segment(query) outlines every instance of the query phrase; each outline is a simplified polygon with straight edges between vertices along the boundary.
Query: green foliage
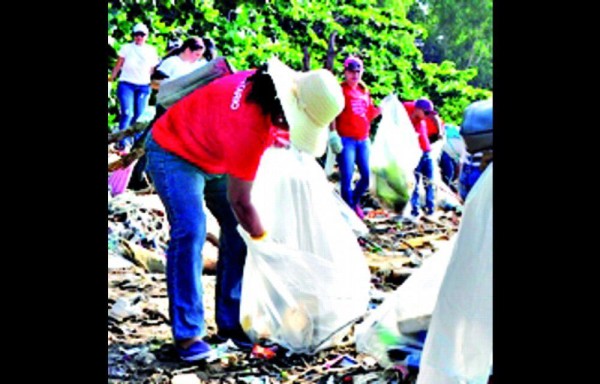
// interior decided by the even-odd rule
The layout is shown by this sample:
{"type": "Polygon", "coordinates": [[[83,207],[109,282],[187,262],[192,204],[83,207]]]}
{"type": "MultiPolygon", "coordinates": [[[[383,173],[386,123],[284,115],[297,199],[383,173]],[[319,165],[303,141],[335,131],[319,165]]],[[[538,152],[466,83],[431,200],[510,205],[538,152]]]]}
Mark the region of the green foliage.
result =
{"type": "Polygon", "coordinates": [[[463,108],[475,99],[487,97],[491,92],[468,85],[477,73],[473,70],[461,71],[451,62],[436,64],[424,63],[422,53],[415,40],[428,34],[425,25],[411,22],[406,16],[414,0],[360,0],[340,3],[334,0],[246,1],[175,0],[169,1],[113,0],[108,3],[108,34],[115,39],[113,46],[117,51],[121,45],[131,40],[131,27],[141,20],[151,29],[148,43],[156,46],[160,56],[165,54],[167,40],[173,36],[185,37],[195,35],[211,37],[215,42],[220,55],[226,56],[236,69],[243,69],[257,67],[274,55],[296,70],[302,70],[305,46],[310,55],[310,69],[325,67],[330,34],[336,33],[335,47],[336,51],[333,70],[341,81],[343,77],[343,61],[348,54],[359,54],[365,64],[363,79],[368,86],[376,103],[391,92],[396,93],[401,100],[412,100],[424,96],[430,97],[446,121],[459,124],[463,108]]]}
{"type": "Polygon", "coordinates": [[[493,89],[493,0],[423,0],[419,2],[426,4],[428,11],[424,12],[418,3],[413,4],[409,13],[409,17],[413,22],[422,23],[428,32],[423,38],[424,43],[423,51],[428,62],[440,63],[445,60],[453,60],[460,69],[477,68],[477,74],[470,84],[489,89],[493,89]]]}
{"type": "Polygon", "coordinates": [[[477,71],[472,69],[463,71],[457,70],[454,63],[449,61],[445,61],[440,65],[429,63],[421,63],[419,73],[423,82],[424,96],[428,97],[434,104],[445,122],[455,125],[461,125],[464,110],[468,105],[474,101],[491,97],[491,92],[487,90],[476,88],[470,85],[465,85],[469,81],[475,77],[477,71]]]}

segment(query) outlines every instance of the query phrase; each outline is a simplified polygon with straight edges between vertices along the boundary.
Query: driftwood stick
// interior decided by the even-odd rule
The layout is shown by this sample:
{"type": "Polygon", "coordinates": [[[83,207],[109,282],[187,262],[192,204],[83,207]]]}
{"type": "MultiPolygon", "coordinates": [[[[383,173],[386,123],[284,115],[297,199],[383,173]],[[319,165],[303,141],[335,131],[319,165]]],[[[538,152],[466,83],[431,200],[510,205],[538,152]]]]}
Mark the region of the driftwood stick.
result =
{"type": "Polygon", "coordinates": [[[137,122],[125,129],[117,132],[108,134],[108,144],[119,141],[126,137],[131,136],[135,134],[144,130],[148,126],[149,122],[137,122]]]}

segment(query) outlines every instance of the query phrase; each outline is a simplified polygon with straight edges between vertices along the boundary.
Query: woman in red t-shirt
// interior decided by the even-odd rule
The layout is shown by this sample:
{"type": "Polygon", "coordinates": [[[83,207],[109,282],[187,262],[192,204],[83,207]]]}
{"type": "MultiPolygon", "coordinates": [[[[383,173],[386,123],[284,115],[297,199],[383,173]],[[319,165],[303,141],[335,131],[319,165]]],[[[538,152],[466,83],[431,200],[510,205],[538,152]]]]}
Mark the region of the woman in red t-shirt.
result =
{"type": "Polygon", "coordinates": [[[337,158],[340,174],[340,182],[341,196],[362,220],[364,215],[360,206],[360,199],[369,186],[369,164],[370,142],[369,134],[371,121],[381,113],[380,108],[376,107],[371,99],[369,91],[361,79],[364,70],[362,60],[357,57],[351,56],[344,61],[344,71],[345,81],[341,84],[344,94],[345,106],[342,112],[336,119],[333,127],[341,137],[342,149],[337,158]],[[355,163],[361,176],[353,189],[352,187],[352,178],[354,173],[355,163]]]}
{"type": "Polygon", "coordinates": [[[182,360],[193,361],[204,359],[210,355],[210,346],[201,339],[206,333],[202,295],[202,250],[206,236],[206,217],[204,211],[204,201],[220,225],[219,254],[217,268],[215,320],[218,328],[217,336],[223,340],[232,339],[239,347],[250,347],[251,343],[239,323],[241,287],[247,247],[237,229],[238,224],[256,241],[265,241],[266,233],[250,198],[252,186],[262,154],[272,141],[271,128],[275,126],[290,131],[292,146],[319,157],[324,152],[327,138],[327,127],[343,107],[342,91],[334,76],[324,69],[299,74],[274,58],[258,69],[238,72],[218,79],[192,92],[170,107],[154,124],[146,144],[148,160],[147,168],[159,196],[165,207],[170,228],[170,239],[167,254],[167,284],[171,325],[177,351],[182,360]]]}

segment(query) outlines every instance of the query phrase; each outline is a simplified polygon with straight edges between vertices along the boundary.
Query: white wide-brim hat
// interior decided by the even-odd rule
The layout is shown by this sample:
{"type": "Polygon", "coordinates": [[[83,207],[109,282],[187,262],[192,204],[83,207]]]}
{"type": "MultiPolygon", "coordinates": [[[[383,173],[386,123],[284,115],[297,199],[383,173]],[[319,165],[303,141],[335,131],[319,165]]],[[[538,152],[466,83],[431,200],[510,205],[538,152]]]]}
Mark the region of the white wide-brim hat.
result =
{"type": "Polygon", "coordinates": [[[285,117],[290,128],[290,142],[298,149],[317,157],[323,156],[326,148],[328,136],[328,126],[342,111],[345,103],[342,88],[333,74],[325,69],[312,70],[308,72],[298,72],[285,65],[276,57],[272,57],[268,62],[268,71],[274,83],[277,95],[281,103],[285,117]]]}

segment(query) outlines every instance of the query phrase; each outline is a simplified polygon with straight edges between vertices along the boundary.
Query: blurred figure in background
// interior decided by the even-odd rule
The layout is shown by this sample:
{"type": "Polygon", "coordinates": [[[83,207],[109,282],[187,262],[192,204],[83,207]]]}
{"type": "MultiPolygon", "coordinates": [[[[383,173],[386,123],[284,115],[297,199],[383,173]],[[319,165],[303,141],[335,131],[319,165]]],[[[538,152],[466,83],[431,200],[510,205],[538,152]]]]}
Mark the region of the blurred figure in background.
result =
{"type": "Polygon", "coordinates": [[[364,71],[363,63],[361,59],[355,56],[349,56],[344,62],[344,75],[345,79],[341,84],[345,100],[345,106],[341,113],[336,119],[331,129],[333,134],[330,138],[330,142],[341,140],[341,145],[337,145],[339,152],[337,159],[340,175],[340,185],[341,195],[344,200],[356,213],[362,219],[364,215],[359,201],[369,187],[370,179],[369,157],[370,145],[370,140],[369,136],[372,120],[381,114],[380,108],[375,106],[367,87],[361,79],[364,71]],[[352,180],[356,164],[360,177],[353,189],[352,180]]]}
{"type": "MultiPolygon", "coordinates": [[[[151,76],[156,66],[160,61],[155,47],[146,43],[149,33],[148,28],[142,23],[138,23],[132,28],[134,42],[124,44],[118,52],[118,58],[111,75],[110,81],[114,81],[118,76],[117,96],[120,106],[119,130],[123,130],[134,124],[143,113],[147,106],[151,92],[151,76]]],[[[127,137],[117,143],[116,148],[128,152],[133,142],[133,137],[127,137]]]]}
{"type": "Polygon", "coordinates": [[[420,213],[420,204],[419,185],[422,180],[425,191],[425,206],[424,210],[426,215],[433,214],[435,205],[434,196],[434,187],[432,182],[433,176],[433,161],[430,155],[431,149],[431,143],[428,133],[426,119],[432,120],[432,122],[437,128],[437,132],[442,132],[441,122],[431,100],[422,98],[418,100],[403,102],[405,108],[413,126],[418,135],[419,144],[423,154],[415,170],[415,186],[411,198],[411,216],[418,217],[420,213]]]}
{"type": "Polygon", "coordinates": [[[156,68],[156,71],[161,78],[172,80],[199,68],[207,63],[203,56],[206,49],[203,39],[196,37],[191,37],[187,39],[177,48],[172,49],[168,55],[161,62],[156,68]]]}

